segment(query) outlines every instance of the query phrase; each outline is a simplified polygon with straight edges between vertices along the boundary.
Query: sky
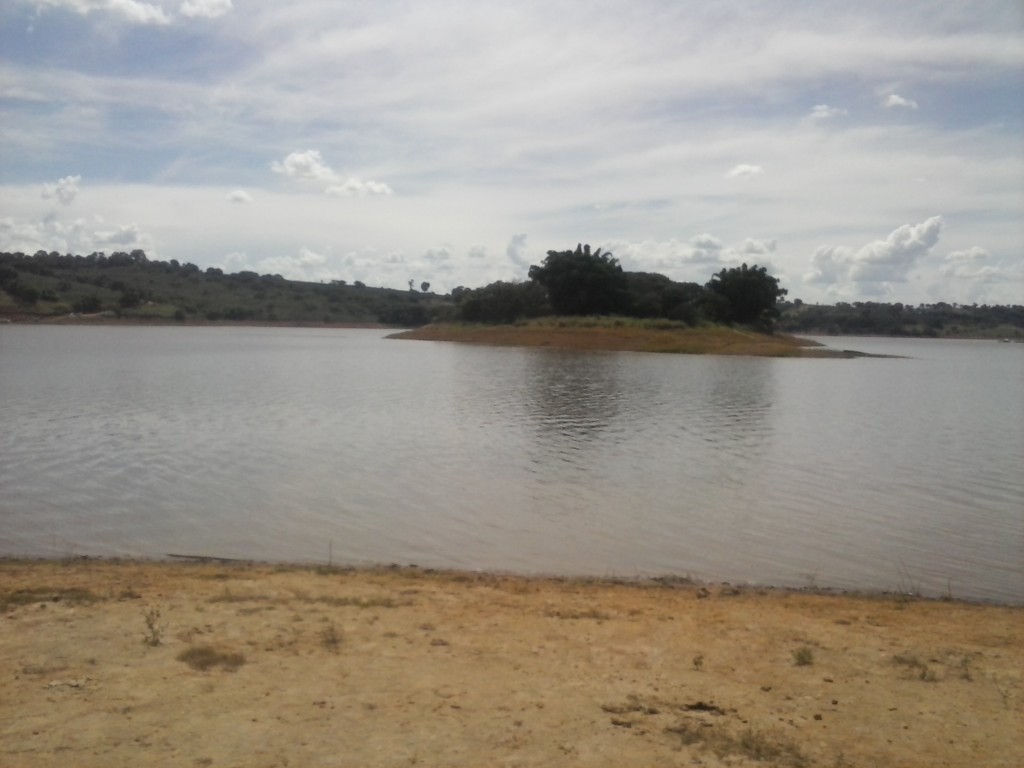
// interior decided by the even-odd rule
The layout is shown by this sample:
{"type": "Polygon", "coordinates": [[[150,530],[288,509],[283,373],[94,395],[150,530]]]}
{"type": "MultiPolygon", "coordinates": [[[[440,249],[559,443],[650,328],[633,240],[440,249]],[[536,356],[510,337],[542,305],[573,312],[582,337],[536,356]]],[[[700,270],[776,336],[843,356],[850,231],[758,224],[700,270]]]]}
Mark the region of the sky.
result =
{"type": "Polygon", "coordinates": [[[794,297],[807,301],[1024,304],[1024,4],[1019,0],[836,2],[649,0],[418,0],[3,0],[0,10],[0,251],[85,253],[144,249],[150,258],[313,281],[343,280],[396,288],[428,281],[436,292],[525,277],[549,252],[587,243],[611,252],[627,270],[660,272],[676,280],[704,283],[717,271],[744,263],[764,265],[794,297]]]}

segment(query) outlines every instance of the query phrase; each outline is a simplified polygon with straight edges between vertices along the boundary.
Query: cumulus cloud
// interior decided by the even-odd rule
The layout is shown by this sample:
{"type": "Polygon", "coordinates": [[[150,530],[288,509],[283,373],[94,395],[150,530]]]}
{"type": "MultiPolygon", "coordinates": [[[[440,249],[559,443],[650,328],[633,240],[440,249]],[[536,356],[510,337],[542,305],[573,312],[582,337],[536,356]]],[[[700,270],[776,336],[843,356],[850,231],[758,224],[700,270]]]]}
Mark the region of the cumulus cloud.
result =
{"type": "Polygon", "coordinates": [[[714,235],[704,233],[683,241],[674,238],[666,241],[618,242],[609,243],[605,246],[616,256],[627,270],[661,273],[675,280],[705,282],[716,270],[725,266],[753,262],[770,268],[768,258],[774,254],[777,247],[776,241],[747,238],[738,244],[727,244],[714,235]]]}
{"type": "Polygon", "coordinates": [[[717,238],[708,234],[702,234],[690,239],[689,243],[692,247],[690,253],[685,257],[687,261],[706,264],[716,264],[720,262],[723,248],[723,243],[717,238]]]}
{"type": "Polygon", "coordinates": [[[113,249],[119,250],[142,249],[153,255],[152,238],[135,224],[123,225],[111,228],[100,218],[79,218],[69,221],[62,221],[59,217],[51,215],[37,221],[28,221],[7,217],[0,220],[0,251],[33,253],[39,250],[78,254],[82,254],[113,249]]]}
{"type": "Polygon", "coordinates": [[[526,248],[527,234],[514,234],[511,238],[506,248],[506,255],[511,262],[517,266],[526,269],[530,266],[529,260],[526,254],[526,248]]]}
{"type": "Polygon", "coordinates": [[[327,184],[323,192],[329,196],[342,197],[390,196],[394,193],[386,183],[354,177],[344,178],[333,170],[323,159],[318,150],[309,150],[292,152],[281,161],[274,161],[270,168],[275,172],[293,179],[318,181],[327,184]]]}
{"type": "Polygon", "coordinates": [[[765,172],[762,166],[747,164],[738,164],[725,174],[726,178],[735,179],[751,179],[761,175],[765,172]]]}
{"type": "Polygon", "coordinates": [[[135,224],[122,225],[112,230],[94,232],[94,242],[100,245],[108,245],[124,247],[137,245],[144,241],[144,237],[136,223],[135,224]]]}
{"type": "Polygon", "coordinates": [[[120,16],[123,20],[137,24],[155,24],[162,25],[170,23],[170,19],[160,6],[133,0],[36,0],[37,5],[69,9],[83,15],[96,11],[106,11],[120,16]]]}
{"type": "Polygon", "coordinates": [[[979,261],[987,259],[989,255],[986,250],[977,246],[967,249],[958,251],[950,252],[945,258],[946,263],[959,263],[979,261]]]}
{"type": "Polygon", "coordinates": [[[300,179],[314,179],[332,181],[336,179],[336,175],[323,160],[319,151],[315,150],[293,152],[287,155],[282,162],[275,161],[270,165],[273,171],[291,178],[300,179]]]}
{"type": "Polygon", "coordinates": [[[387,184],[370,180],[364,181],[355,177],[344,180],[341,184],[333,184],[325,189],[325,194],[338,197],[392,196],[393,191],[387,184]]]}
{"type": "Polygon", "coordinates": [[[848,110],[829,106],[825,104],[820,104],[814,106],[811,112],[810,117],[817,120],[823,120],[846,115],[848,110]]]}
{"type": "Polygon", "coordinates": [[[872,242],[860,249],[854,258],[851,276],[855,282],[905,282],[908,273],[929,251],[938,241],[943,224],[942,216],[935,216],[919,224],[913,225],[908,224],[895,229],[885,240],[872,242]]]}
{"type": "Polygon", "coordinates": [[[883,103],[886,108],[904,108],[914,110],[918,109],[918,105],[916,101],[905,98],[897,94],[889,94],[883,103]]]}
{"type": "Polygon", "coordinates": [[[247,204],[252,202],[253,200],[252,196],[244,190],[239,189],[231,192],[227,195],[227,200],[233,203],[240,204],[247,204]]]}
{"type": "Polygon", "coordinates": [[[761,240],[750,238],[746,238],[741,245],[739,249],[741,253],[751,255],[766,255],[774,253],[777,247],[777,240],[773,239],[769,240],[761,240]]]}
{"type": "Polygon", "coordinates": [[[54,183],[48,183],[43,185],[42,197],[48,199],[55,196],[59,202],[64,205],[70,205],[77,196],[81,179],[80,175],[63,177],[54,183]]]}
{"type": "Polygon", "coordinates": [[[472,245],[469,249],[467,254],[469,258],[476,259],[484,259],[487,255],[487,250],[485,246],[481,245],[472,245]]]}
{"type": "Polygon", "coordinates": [[[224,15],[231,11],[233,6],[232,0],[185,0],[181,6],[181,14],[187,17],[212,18],[216,18],[224,15]]]}
{"type": "Polygon", "coordinates": [[[990,255],[986,249],[976,246],[966,249],[949,253],[945,258],[940,272],[945,277],[981,283],[998,283],[1024,280],[1024,261],[1016,273],[1001,266],[990,265],[983,263],[989,260],[990,255]]]}
{"type": "Polygon", "coordinates": [[[804,275],[804,282],[812,284],[827,284],[835,286],[845,283],[857,283],[861,292],[871,292],[864,284],[883,284],[905,282],[910,271],[920,263],[937,243],[943,226],[942,216],[934,216],[918,224],[906,224],[893,231],[883,240],[876,240],[857,249],[841,246],[823,246],[818,248],[812,257],[811,271],[804,275]]]}
{"type": "Polygon", "coordinates": [[[811,284],[834,285],[840,283],[845,279],[847,271],[847,263],[855,252],[851,249],[837,246],[820,246],[812,256],[811,271],[804,275],[804,282],[811,284]]]}
{"type": "Polygon", "coordinates": [[[301,281],[314,281],[333,279],[335,273],[328,265],[328,257],[307,247],[301,247],[295,255],[284,255],[267,257],[259,260],[249,268],[262,274],[279,274],[287,279],[301,281]]]}

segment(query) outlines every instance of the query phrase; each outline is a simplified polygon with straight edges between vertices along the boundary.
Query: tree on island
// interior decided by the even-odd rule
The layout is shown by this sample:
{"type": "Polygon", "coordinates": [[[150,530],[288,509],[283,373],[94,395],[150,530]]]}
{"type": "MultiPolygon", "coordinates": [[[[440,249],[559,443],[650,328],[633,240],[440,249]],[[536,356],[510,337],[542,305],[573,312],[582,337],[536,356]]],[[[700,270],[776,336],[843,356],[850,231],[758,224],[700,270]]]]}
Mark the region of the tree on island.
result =
{"type": "Polygon", "coordinates": [[[593,254],[589,245],[578,245],[575,251],[548,251],[547,256],[541,266],[532,265],[529,270],[528,277],[545,288],[552,308],[557,315],[570,315],[610,314],[625,311],[628,300],[626,276],[617,260],[609,253],[602,253],[599,247],[593,254]]]}
{"type": "Polygon", "coordinates": [[[785,289],[780,288],[778,278],[768,275],[766,267],[750,266],[745,263],[739,268],[723,269],[712,277],[705,287],[707,294],[707,314],[713,319],[721,322],[751,325],[770,331],[779,315],[777,301],[789,292],[785,289]]]}

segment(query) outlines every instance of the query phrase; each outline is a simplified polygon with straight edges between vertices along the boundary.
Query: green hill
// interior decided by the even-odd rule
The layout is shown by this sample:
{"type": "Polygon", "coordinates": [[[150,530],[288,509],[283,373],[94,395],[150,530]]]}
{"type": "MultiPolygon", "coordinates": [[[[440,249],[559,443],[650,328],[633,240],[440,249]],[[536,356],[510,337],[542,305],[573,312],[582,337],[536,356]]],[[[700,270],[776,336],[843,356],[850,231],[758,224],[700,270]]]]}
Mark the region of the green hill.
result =
{"type": "Polygon", "coordinates": [[[259,275],[253,272],[226,274],[214,267],[204,271],[193,264],[149,260],[141,250],[129,253],[93,254],[85,257],[41,252],[28,256],[18,253],[0,253],[0,316],[22,320],[81,316],[118,319],[126,321],[296,323],[335,324],[377,324],[411,327],[445,317],[453,302],[436,294],[371,287],[339,281],[319,283],[286,280],[279,275],[259,275]]]}

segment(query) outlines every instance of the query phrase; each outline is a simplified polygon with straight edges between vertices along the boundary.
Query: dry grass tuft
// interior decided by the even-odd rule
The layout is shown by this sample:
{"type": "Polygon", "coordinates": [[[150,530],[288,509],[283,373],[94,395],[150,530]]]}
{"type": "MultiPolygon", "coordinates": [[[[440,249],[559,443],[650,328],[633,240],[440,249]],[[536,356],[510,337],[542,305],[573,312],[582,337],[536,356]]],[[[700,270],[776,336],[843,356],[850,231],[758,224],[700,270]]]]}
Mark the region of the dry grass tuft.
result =
{"type": "Polygon", "coordinates": [[[90,604],[101,600],[98,596],[86,589],[75,588],[33,587],[0,594],[0,613],[7,612],[10,608],[34,604],[51,602],[56,603],[62,602],[73,605],[90,604]]]}
{"type": "Polygon", "coordinates": [[[198,671],[207,671],[215,667],[219,666],[228,671],[234,672],[246,662],[244,655],[237,652],[225,652],[208,645],[192,646],[178,654],[176,658],[198,671]]]}
{"type": "Polygon", "coordinates": [[[810,765],[808,758],[804,756],[796,744],[781,734],[769,734],[751,729],[746,729],[735,735],[723,729],[698,720],[686,719],[674,726],[667,727],[666,731],[679,737],[683,745],[690,746],[698,745],[710,750],[720,758],[736,755],[743,756],[753,760],[787,768],[805,768],[810,765]]]}

